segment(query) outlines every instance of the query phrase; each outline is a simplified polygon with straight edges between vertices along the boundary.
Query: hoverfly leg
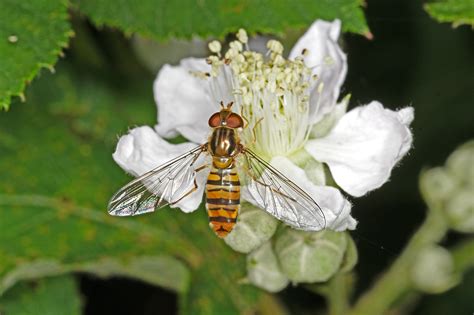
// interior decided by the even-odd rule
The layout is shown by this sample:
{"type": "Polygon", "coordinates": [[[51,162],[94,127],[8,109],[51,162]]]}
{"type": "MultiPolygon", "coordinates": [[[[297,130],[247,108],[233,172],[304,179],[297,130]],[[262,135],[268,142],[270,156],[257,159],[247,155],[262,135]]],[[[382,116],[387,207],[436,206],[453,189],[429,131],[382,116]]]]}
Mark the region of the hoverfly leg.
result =
{"type": "Polygon", "coordinates": [[[256,138],[256,129],[258,125],[264,118],[265,117],[261,117],[255,124],[252,129],[253,140],[252,141],[252,145],[255,144],[257,139],[256,138]]]}
{"type": "MultiPolygon", "coordinates": [[[[251,143],[247,145],[254,145],[256,142],[257,141],[256,136],[256,128],[257,128],[259,123],[265,118],[263,117],[261,117],[255,124],[252,128],[252,133],[253,139],[251,143]]],[[[241,115],[241,116],[245,122],[245,124],[244,128],[247,128],[249,124],[248,120],[244,117],[246,116],[241,115]]]]}

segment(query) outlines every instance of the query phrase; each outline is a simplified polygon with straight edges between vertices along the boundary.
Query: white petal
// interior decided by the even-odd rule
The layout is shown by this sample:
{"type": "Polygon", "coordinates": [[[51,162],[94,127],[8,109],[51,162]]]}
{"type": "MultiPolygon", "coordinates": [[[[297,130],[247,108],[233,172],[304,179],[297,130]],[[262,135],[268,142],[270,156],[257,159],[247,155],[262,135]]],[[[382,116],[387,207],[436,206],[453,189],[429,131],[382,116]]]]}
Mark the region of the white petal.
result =
{"type": "Polygon", "coordinates": [[[373,101],[369,105],[357,107],[344,115],[326,137],[318,139],[309,140],[304,148],[317,160],[328,164],[334,179],[341,188],[353,196],[361,196],[370,191],[379,187],[388,180],[392,169],[411,147],[412,143],[412,136],[409,126],[414,116],[413,108],[409,107],[396,111],[385,109],[379,102],[373,101]]]}
{"type": "Polygon", "coordinates": [[[188,139],[197,143],[201,143],[205,141],[209,132],[208,121],[211,114],[219,109],[219,104],[214,104],[211,99],[208,92],[209,79],[196,77],[189,71],[210,71],[210,66],[206,64],[204,59],[189,58],[182,60],[179,66],[164,65],[158,74],[154,84],[154,92],[155,100],[158,106],[158,124],[155,128],[158,133],[164,137],[171,137],[176,136],[178,132],[188,139]]]}
{"type": "Polygon", "coordinates": [[[342,51],[337,42],[340,33],[341,23],[338,19],[329,23],[318,19],[298,41],[291,51],[289,58],[293,59],[301,55],[303,50],[307,49],[307,54],[304,60],[306,65],[312,69],[312,74],[317,75],[319,79],[314,82],[312,91],[310,97],[310,113],[312,123],[316,123],[326,114],[332,111],[339,96],[340,89],[347,72],[347,63],[346,56],[342,51]]]}
{"type": "MultiPolygon", "coordinates": [[[[351,209],[351,205],[343,196],[339,190],[333,187],[315,185],[308,177],[304,171],[293,163],[286,157],[279,156],[273,158],[270,163],[312,197],[321,208],[324,213],[326,221],[326,228],[338,231],[342,231],[348,229],[355,229],[357,222],[350,214],[351,209]]],[[[247,187],[244,187],[242,197],[248,201],[255,204],[255,202],[250,196],[253,195],[246,192],[247,187]]]]}
{"type": "MultiPolygon", "coordinates": [[[[137,177],[196,147],[194,143],[171,144],[163,139],[151,128],[147,126],[142,126],[130,130],[128,134],[121,137],[117,144],[116,150],[113,154],[114,160],[127,172],[137,177]]],[[[173,206],[181,208],[185,212],[190,212],[197,209],[202,200],[203,191],[205,186],[205,175],[198,173],[197,179],[198,189],[180,202],[173,206]]]]}

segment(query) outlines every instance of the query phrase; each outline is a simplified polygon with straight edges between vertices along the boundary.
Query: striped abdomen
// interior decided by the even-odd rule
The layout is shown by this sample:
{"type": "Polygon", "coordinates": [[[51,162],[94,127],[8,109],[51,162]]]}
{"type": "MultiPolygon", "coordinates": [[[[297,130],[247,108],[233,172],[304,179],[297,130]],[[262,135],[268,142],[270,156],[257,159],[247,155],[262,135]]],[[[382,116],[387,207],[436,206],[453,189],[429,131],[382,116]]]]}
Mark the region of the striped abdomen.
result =
{"type": "Polygon", "coordinates": [[[240,182],[235,167],[220,169],[213,166],[209,175],[206,186],[206,205],[211,227],[219,237],[223,238],[232,230],[236,222],[240,206],[240,182]]]}

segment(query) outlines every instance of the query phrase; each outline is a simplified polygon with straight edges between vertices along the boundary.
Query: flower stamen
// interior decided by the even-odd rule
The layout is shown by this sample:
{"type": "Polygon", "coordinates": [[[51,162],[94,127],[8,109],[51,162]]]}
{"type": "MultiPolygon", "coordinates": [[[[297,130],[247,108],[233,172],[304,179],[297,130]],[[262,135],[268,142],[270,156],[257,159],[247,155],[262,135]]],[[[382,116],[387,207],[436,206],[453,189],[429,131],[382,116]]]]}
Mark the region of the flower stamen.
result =
{"type": "Polygon", "coordinates": [[[303,57],[307,50],[302,52],[302,56],[298,57],[294,60],[289,60],[282,56],[284,48],[281,42],[272,39],[267,42],[268,53],[265,55],[248,49],[248,36],[244,29],[240,29],[237,34],[237,40],[231,42],[228,49],[224,54],[224,59],[220,55],[222,46],[214,41],[209,44],[210,50],[216,54],[207,58],[207,62],[211,65],[210,91],[217,100],[225,92],[220,90],[223,84],[229,86],[237,107],[248,122],[248,127],[243,130],[242,138],[245,144],[252,147],[261,155],[268,158],[279,155],[288,155],[302,148],[310,132],[309,111],[309,88],[314,85],[311,70],[304,63],[303,57]]]}

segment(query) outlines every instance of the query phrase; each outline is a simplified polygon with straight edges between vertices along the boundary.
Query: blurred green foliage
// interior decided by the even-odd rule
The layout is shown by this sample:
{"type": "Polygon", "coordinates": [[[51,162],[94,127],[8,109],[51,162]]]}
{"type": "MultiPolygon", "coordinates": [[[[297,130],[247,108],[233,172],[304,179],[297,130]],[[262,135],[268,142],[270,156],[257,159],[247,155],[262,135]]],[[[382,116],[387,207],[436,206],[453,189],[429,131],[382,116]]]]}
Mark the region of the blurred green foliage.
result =
{"type": "Polygon", "coordinates": [[[470,25],[474,27],[474,0],[442,0],[426,4],[425,7],[428,13],[436,19],[441,22],[451,22],[455,27],[464,24],[470,25]]]}
{"type": "Polygon", "coordinates": [[[217,0],[201,1],[188,0],[180,1],[169,1],[165,0],[155,1],[148,0],[138,3],[125,0],[114,1],[110,0],[99,1],[89,0],[73,0],[77,8],[89,17],[99,26],[105,25],[119,28],[127,34],[135,33],[159,40],[171,38],[190,38],[196,35],[205,38],[211,36],[223,37],[240,28],[245,28],[248,32],[281,33],[289,28],[305,28],[317,18],[329,20],[337,18],[343,20],[343,30],[366,35],[369,31],[361,7],[364,1],[356,0],[321,0],[317,1],[307,0],[299,1],[277,0],[265,0],[261,1],[243,0],[221,1],[217,0]]]}
{"type": "Polygon", "coordinates": [[[81,314],[81,303],[77,286],[72,276],[63,276],[63,277],[43,279],[33,284],[22,283],[8,292],[2,300],[0,311],[3,314],[15,314],[42,315],[46,314],[51,315],[77,315],[81,314]]]}

